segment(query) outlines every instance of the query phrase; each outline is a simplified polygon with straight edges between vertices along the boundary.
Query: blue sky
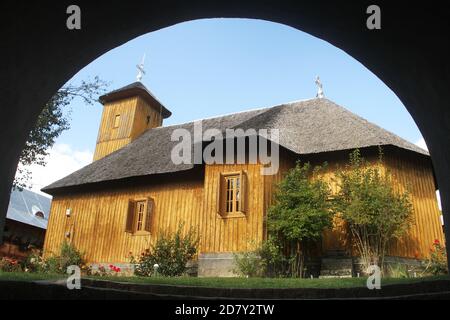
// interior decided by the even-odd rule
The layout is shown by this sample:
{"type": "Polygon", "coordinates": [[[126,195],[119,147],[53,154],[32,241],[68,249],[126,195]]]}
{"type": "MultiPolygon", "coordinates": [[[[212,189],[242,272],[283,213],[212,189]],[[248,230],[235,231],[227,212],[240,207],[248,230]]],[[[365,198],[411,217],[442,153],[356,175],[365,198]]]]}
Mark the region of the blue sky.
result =
{"type": "MultiPolygon", "coordinates": [[[[316,91],[314,77],[319,74],[323,83],[326,97],[371,121],[415,143],[421,136],[413,120],[401,102],[387,86],[359,62],[341,50],[324,41],[292,28],[266,21],[242,19],[209,19],[183,23],[141,36],[107,53],[90,64],[72,78],[73,83],[97,75],[110,83],[111,90],[135,81],[136,73],[135,66],[146,52],[146,75],[142,81],[168,109],[172,110],[173,116],[166,120],[166,124],[180,123],[205,117],[315,97],[316,91]]],[[[94,150],[102,106],[98,104],[92,107],[83,105],[82,101],[75,101],[72,105],[72,129],[61,136],[58,142],[67,143],[77,148],[94,150]]]]}
{"type": "MultiPolygon", "coordinates": [[[[287,26],[259,20],[235,19],[209,19],[183,23],[144,35],[108,52],[77,73],[70,81],[75,83],[98,75],[102,79],[110,82],[109,91],[136,81],[136,65],[146,52],[145,76],[142,81],[173,114],[164,124],[180,123],[212,116],[268,106],[315,97],[317,91],[314,81],[317,74],[323,82],[325,96],[355,113],[414,143],[421,139],[420,133],[411,117],[401,102],[387,86],[359,62],[341,50],[324,41],[287,26]]],[[[58,138],[56,148],[64,146],[63,150],[71,150],[72,157],[77,153],[83,160],[69,169],[86,164],[94,150],[102,109],[102,105],[86,106],[79,99],[72,102],[71,129],[58,138]]],[[[51,168],[56,158],[48,164],[47,170],[58,171],[51,168]]]]}

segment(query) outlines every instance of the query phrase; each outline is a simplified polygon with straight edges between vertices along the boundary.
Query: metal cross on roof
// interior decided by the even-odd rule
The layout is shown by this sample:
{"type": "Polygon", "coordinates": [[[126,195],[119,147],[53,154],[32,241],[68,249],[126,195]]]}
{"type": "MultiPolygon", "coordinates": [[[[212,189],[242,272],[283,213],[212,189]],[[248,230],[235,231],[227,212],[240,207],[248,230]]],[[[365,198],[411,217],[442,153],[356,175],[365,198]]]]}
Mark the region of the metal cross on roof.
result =
{"type": "Polygon", "coordinates": [[[324,98],[323,86],[320,80],[320,78],[321,77],[317,76],[315,82],[318,88],[318,91],[316,97],[319,98],[324,98]]]}
{"type": "Polygon", "coordinates": [[[142,60],[140,64],[136,65],[137,70],[138,68],[138,73],[136,78],[137,80],[137,81],[141,82],[143,75],[145,75],[146,74],[144,69],[145,55],[144,53],[142,60]]]}

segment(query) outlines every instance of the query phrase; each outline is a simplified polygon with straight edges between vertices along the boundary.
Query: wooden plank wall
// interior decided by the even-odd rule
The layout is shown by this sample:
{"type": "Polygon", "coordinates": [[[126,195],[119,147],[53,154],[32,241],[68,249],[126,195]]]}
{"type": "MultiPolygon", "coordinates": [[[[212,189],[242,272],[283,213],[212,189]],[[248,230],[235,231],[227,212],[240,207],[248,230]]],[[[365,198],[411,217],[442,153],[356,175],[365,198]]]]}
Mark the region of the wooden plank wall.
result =
{"type": "Polygon", "coordinates": [[[435,189],[435,183],[430,158],[413,156],[410,152],[399,150],[394,150],[385,156],[387,167],[393,178],[396,189],[402,192],[407,189],[410,192],[414,211],[414,224],[407,236],[391,244],[389,251],[390,255],[421,258],[428,257],[433,241],[437,239],[444,244],[444,236],[440,218],[441,213],[438,206],[435,189]]]}
{"type": "Polygon", "coordinates": [[[70,231],[72,234],[70,240],[78,249],[86,253],[86,259],[90,262],[128,262],[130,250],[135,256],[141,253],[155,240],[159,230],[173,232],[177,229],[180,222],[185,222],[185,231],[190,225],[197,226],[201,222],[203,181],[194,181],[182,183],[171,183],[150,187],[132,188],[100,192],[93,194],[78,194],[67,196],[55,196],[52,203],[51,214],[44,247],[46,256],[56,253],[65,238],[65,232],[70,231]],[[151,197],[155,199],[155,208],[151,235],[132,235],[125,232],[125,224],[129,200],[142,198],[151,197]],[[68,218],[65,214],[67,208],[72,208],[72,215],[68,218]]]}
{"type": "Polygon", "coordinates": [[[161,111],[156,109],[158,107],[151,107],[143,98],[139,97],[137,98],[136,111],[134,117],[133,127],[131,131],[130,138],[133,140],[139,136],[146,130],[152,128],[160,127],[163,121],[161,111]],[[147,117],[149,117],[149,122],[147,122],[147,117]]]}
{"type": "Polygon", "coordinates": [[[205,252],[221,252],[244,251],[249,250],[260,244],[263,239],[263,189],[264,185],[262,176],[260,175],[261,165],[257,164],[247,164],[245,165],[207,165],[205,168],[205,194],[203,204],[203,215],[204,219],[202,228],[203,232],[203,237],[202,250],[205,252]],[[217,199],[219,183],[219,173],[231,173],[243,170],[247,171],[248,182],[247,191],[248,189],[247,207],[248,209],[244,217],[222,218],[217,211],[217,199]]]}
{"type": "Polygon", "coordinates": [[[180,222],[185,222],[184,232],[192,225],[197,231],[200,237],[199,252],[220,252],[243,251],[250,249],[252,245],[262,242],[263,208],[263,186],[259,165],[230,166],[226,165],[206,165],[204,182],[200,181],[173,183],[151,187],[130,188],[113,191],[106,191],[93,194],[76,194],[68,196],[55,196],[53,200],[49,225],[45,242],[45,255],[56,253],[64,240],[66,232],[71,232],[70,241],[80,250],[86,252],[86,257],[89,262],[128,262],[128,252],[139,254],[149,247],[156,239],[159,231],[175,232],[180,222]],[[239,170],[246,170],[249,184],[248,203],[248,211],[245,217],[224,219],[216,211],[216,201],[219,172],[235,172],[239,170]],[[125,223],[128,200],[151,197],[155,200],[155,214],[152,224],[152,235],[136,236],[125,233],[125,223]],[[68,218],[65,214],[67,208],[72,208],[72,215],[68,218]]]}
{"type": "Polygon", "coordinates": [[[98,160],[111,153],[123,147],[141,135],[146,129],[158,127],[162,125],[162,117],[160,111],[150,106],[145,100],[138,96],[135,96],[108,103],[104,106],[98,134],[96,149],[94,155],[94,161],[98,160]],[[118,128],[113,127],[115,116],[120,114],[120,124],[118,128]],[[149,122],[146,121],[149,116],[149,122]]]}

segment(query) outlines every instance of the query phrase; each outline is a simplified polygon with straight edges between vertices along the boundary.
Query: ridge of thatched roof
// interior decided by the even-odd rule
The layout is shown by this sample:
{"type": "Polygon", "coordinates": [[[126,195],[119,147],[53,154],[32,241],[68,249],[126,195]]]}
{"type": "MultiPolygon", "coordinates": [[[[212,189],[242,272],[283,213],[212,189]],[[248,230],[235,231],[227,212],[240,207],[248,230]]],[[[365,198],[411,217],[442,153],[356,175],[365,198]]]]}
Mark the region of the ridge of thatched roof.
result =
{"type": "Polygon", "coordinates": [[[127,98],[133,96],[141,96],[145,100],[151,105],[156,107],[161,110],[162,118],[167,118],[171,116],[172,113],[158,100],[146,86],[141,83],[138,81],[112,91],[98,98],[102,104],[104,104],[111,101],[115,101],[119,99],[127,98]]]}
{"type": "MultiPolygon", "coordinates": [[[[388,131],[358,116],[327,99],[310,99],[257,110],[243,112],[202,120],[203,131],[213,127],[222,131],[228,128],[255,129],[279,129],[279,145],[298,154],[311,154],[376,146],[391,145],[425,155],[429,155],[426,151],[388,131]]],[[[57,189],[148,175],[178,172],[192,169],[194,165],[188,164],[174,165],[171,160],[171,151],[178,142],[171,142],[171,134],[175,129],[183,128],[193,133],[194,122],[157,128],[148,130],[131,143],[107,156],[92,163],[62,179],[57,181],[41,190],[51,192],[57,189]]]]}

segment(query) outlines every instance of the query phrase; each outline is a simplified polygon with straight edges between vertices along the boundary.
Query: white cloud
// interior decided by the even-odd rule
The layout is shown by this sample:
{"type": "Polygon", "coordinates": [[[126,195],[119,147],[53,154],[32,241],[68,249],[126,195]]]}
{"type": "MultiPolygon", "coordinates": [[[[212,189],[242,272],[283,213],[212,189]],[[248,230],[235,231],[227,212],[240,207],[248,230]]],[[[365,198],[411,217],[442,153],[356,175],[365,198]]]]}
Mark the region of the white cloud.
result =
{"type": "Polygon", "coordinates": [[[49,150],[49,154],[46,158],[47,162],[46,166],[32,165],[27,167],[31,172],[32,176],[31,183],[33,191],[41,193],[40,189],[68,175],[92,162],[93,154],[90,150],[86,150],[82,151],[73,149],[69,144],[55,144],[52,149],[49,150]]]}
{"type": "Polygon", "coordinates": [[[424,139],[425,138],[421,138],[420,140],[415,143],[415,144],[421,148],[427,150],[428,152],[428,148],[424,139]]]}

